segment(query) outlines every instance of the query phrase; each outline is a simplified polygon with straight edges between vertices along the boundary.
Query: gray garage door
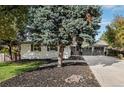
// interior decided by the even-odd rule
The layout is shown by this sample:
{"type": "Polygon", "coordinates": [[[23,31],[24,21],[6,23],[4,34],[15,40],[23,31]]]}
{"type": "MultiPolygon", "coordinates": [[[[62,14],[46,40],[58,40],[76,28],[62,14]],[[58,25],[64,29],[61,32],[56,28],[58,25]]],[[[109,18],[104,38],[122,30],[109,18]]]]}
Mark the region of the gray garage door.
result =
{"type": "Polygon", "coordinates": [[[81,54],[84,55],[104,55],[105,53],[104,52],[104,48],[102,47],[95,47],[93,52],[92,50],[92,47],[86,47],[81,49],[81,54]]]}

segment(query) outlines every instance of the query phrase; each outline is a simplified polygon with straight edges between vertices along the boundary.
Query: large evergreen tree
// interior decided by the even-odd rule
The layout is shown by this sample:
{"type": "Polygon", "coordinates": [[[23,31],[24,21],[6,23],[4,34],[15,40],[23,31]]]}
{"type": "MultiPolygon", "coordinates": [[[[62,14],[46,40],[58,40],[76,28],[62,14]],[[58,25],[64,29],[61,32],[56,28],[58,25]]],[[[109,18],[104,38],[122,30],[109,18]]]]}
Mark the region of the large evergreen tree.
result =
{"type": "Polygon", "coordinates": [[[58,66],[60,66],[62,65],[63,57],[64,47],[73,43],[78,43],[78,41],[89,41],[93,40],[97,32],[96,30],[100,27],[98,23],[100,23],[101,10],[100,6],[69,6],[65,5],[67,6],[32,6],[29,10],[29,24],[30,28],[34,29],[32,33],[32,40],[34,41],[41,42],[45,45],[53,45],[58,46],[58,66]]]}

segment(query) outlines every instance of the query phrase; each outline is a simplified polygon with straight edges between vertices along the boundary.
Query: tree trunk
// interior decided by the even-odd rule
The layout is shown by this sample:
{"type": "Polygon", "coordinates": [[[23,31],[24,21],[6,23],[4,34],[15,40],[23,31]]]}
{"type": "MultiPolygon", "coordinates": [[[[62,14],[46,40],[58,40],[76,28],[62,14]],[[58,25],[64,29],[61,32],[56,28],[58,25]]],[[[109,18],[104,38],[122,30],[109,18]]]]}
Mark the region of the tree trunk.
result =
{"type": "Polygon", "coordinates": [[[21,60],[21,44],[19,44],[19,60],[21,60]]]}
{"type": "Polygon", "coordinates": [[[64,48],[61,44],[59,47],[58,45],[58,67],[62,67],[63,59],[64,48]]]}
{"type": "Polygon", "coordinates": [[[12,55],[12,48],[11,44],[7,46],[9,46],[9,51],[10,59],[13,60],[12,55]]]}
{"type": "Polygon", "coordinates": [[[77,40],[76,36],[73,36],[72,44],[73,46],[77,46],[77,40]]]}
{"type": "Polygon", "coordinates": [[[5,54],[4,52],[4,63],[6,61],[5,54]]]}
{"type": "Polygon", "coordinates": [[[80,54],[79,53],[77,41],[77,37],[75,36],[73,36],[72,44],[71,49],[71,54],[72,56],[76,56],[80,54]]]}

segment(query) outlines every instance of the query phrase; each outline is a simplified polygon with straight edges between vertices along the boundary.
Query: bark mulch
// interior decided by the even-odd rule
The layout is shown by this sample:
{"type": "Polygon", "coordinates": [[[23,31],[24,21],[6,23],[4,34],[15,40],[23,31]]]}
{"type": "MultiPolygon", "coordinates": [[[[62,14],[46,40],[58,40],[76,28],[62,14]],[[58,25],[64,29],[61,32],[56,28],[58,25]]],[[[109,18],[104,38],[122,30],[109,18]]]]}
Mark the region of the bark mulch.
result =
{"type": "Polygon", "coordinates": [[[99,83],[98,82],[95,78],[92,72],[89,67],[86,63],[82,63],[84,64],[73,64],[69,65],[69,64],[64,66],[60,68],[53,66],[46,68],[42,68],[42,67],[34,71],[27,72],[25,73],[12,78],[1,83],[0,84],[1,87],[100,87],[99,83]],[[83,77],[83,79],[79,80],[79,82],[68,82],[64,81],[66,80],[70,77],[77,76],[75,75],[83,77]]]}

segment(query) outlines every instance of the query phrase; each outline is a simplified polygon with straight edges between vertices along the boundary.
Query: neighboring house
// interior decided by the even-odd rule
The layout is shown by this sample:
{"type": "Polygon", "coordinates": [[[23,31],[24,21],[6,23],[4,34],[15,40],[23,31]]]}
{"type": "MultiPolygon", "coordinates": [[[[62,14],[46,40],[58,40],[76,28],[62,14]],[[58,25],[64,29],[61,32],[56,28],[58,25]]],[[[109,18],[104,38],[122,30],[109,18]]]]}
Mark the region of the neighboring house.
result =
{"type": "MultiPolygon", "coordinates": [[[[56,58],[58,55],[57,47],[55,46],[45,46],[39,43],[40,44],[34,44],[31,42],[25,42],[21,43],[21,59],[41,59],[52,58],[56,58]]],[[[66,48],[65,46],[64,53],[64,57],[65,59],[69,57],[70,57],[70,53],[71,51],[69,46],[67,46],[66,48]]]]}

